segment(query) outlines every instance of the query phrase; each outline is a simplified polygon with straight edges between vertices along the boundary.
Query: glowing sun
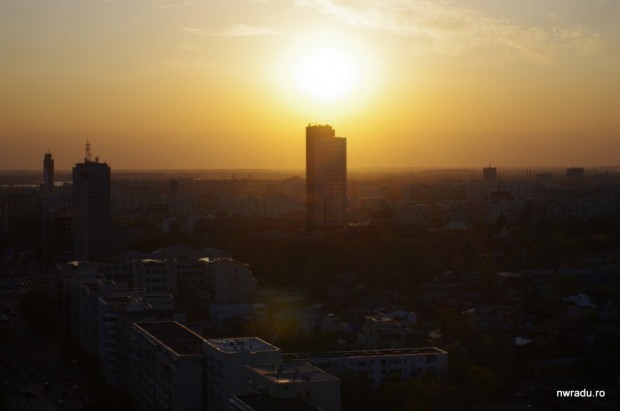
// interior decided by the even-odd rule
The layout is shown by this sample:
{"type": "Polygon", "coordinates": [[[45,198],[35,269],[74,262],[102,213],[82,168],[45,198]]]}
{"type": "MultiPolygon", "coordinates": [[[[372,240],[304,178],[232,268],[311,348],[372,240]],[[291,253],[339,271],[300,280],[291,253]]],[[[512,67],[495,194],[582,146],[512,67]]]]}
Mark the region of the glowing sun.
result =
{"type": "Polygon", "coordinates": [[[356,89],[359,82],[359,68],[354,59],[339,50],[329,49],[320,49],[304,55],[299,59],[296,71],[296,82],[299,89],[312,98],[323,101],[333,101],[344,97],[356,89]]]}

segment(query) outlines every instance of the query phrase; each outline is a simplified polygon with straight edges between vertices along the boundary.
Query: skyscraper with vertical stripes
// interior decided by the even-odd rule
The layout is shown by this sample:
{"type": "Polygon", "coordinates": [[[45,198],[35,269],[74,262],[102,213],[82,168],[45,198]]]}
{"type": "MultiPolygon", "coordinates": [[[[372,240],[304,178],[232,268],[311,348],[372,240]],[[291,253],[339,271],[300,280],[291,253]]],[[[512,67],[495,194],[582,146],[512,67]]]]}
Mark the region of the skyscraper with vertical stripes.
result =
{"type": "Polygon", "coordinates": [[[308,230],[343,227],[347,222],[347,171],[346,138],[336,137],[334,129],[329,125],[310,124],[306,128],[306,200],[307,226],[308,230]]]}

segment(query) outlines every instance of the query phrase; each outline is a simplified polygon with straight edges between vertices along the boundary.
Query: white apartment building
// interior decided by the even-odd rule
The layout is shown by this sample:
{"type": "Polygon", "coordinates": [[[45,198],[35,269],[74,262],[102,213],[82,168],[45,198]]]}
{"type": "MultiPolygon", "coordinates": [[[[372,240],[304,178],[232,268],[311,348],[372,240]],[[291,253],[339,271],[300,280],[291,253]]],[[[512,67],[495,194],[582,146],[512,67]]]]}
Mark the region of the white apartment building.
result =
{"type": "Polygon", "coordinates": [[[310,364],[304,363],[285,363],[283,364],[272,364],[252,366],[247,367],[248,374],[247,381],[251,393],[265,394],[278,399],[287,399],[298,398],[324,411],[340,411],[340,380],[332,375],[310,364]]]}
{"type": "Polygon", "coordinates": [[[446,378],[448,369],[448,353],[435,347],[426,348],[409,348],[366,350],[286,354],[282,356],[285,362],[306,362],[337,376],[347,372],[366,375],[370,384],[375,388],[390,376],[395,374],[404,379],[433,374],[441,378],[446,378]]]}
{"type": "Polygon", "coordinates": [[[204,409],[203,396],[205,381],[203,375],[203,364],[205,357],[203,351],[204,338],[175,322],[154,322],[152,323],[135,323],[130,334],[129,369],[130,374],[129,383],[129,390],[144,411],[157,410],[184,411],[198,411],[204,409]]]}
{"type": "Polygon", "coordinates": [[[217,411],[227,410],[230,399],[236,395],[247,393],[248,387],[246,366],[251,366],[265,364],[279,364],[282,358],[281,350],[277,347],[256,337],[246,337],[244,338],[210,339],[205,341],[204,347],[207,358],[207,368],[206,377],[208,381],[208,390],[207,394],[208,410],[217,411]]]}
{"type": "Polygon", "coordinates": [[[127,328],[133,321],[138,320],[144,321],[149,320],[154,321],[173,318],[174,300],[172,295],[160,295],[146,294],[144,290],[137,290],[133,292],[119,292],[100,297],[98,301],[99,347],[98,352],[100,365],[104,379],[107,384],[114,386],[122,386],[124,382],[125,359],[126,355],[127,328]]]}

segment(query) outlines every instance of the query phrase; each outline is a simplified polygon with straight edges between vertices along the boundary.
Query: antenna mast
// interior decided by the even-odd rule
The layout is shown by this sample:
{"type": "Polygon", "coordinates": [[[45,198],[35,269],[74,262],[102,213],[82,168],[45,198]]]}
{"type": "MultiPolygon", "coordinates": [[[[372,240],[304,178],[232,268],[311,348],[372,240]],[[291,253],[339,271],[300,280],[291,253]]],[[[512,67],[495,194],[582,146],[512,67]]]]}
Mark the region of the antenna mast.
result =
{"type": "Polygon", "coordinates": [[[92,162],[92,156],[90,148],[91,145],[90,144],[87,139],[87,141],[85,145],[85,156],[84,158],[85,162],[92,162]]]}

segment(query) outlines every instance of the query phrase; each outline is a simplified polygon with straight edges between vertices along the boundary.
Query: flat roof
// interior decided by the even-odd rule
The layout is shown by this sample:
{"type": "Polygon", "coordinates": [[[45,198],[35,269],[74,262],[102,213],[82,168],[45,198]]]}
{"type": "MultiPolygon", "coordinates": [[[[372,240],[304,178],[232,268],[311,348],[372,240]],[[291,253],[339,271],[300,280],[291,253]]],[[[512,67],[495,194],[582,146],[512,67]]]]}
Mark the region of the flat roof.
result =
{"type": "Polygon", "coordinates": [[[133,327],[138,329],[178,356],[188,355],[203,354],[203,343],[205,340],[199,335],[175,321],[167,321],[163,322],[149,322],[135,323],[133,327]]]}
{"type": "Polygon", "coordinates": [[[207,343],[212,346],[217,350],[223,353],[256,352],[280,351],[279,348],[257,337],[242,337],[240,338],[206,339],[207,343]]]}
{"type": "Polygon", "coordinates": [[[289,411],[320,411],[320,409],[299,398],[275,398],[268,395],[252,394],[244,395],[233,396],[230,402],[238,407],[235,409],[245,409],[259,411],[288,410],[289,411]]]}
{"type": "Polygon", "coordinates": [[[120,296],[111,296],[101,297],[100,300],[108,304],[124,303],[128,303],[140,300],[142,298],[141,296],[131,295],[122,295],[120,296]]]}
{"type": "Polygon", "coordinates": [[[282,384],[289,383],[327,381],[338,381],[338,378],[308,363],[283,363],[279,364],[271,364],[252,366],[247,366],[247,368],[273,382],[282,384]]]}
{"type": "Polygon", "coordinates": [[[435,347],[421,347],[419,348],[403,348],[387,349],[365,350],[338,351],[326,352],[294,353],[287,353],[283,354],[283,358],[290,361],[314,358],[365,357],[401,356],[408,355],[436,355],[447,354],[447,352],[435,347]]]}
{"type": "Polygon", "coordinates": [[[146,259],[142,259],[141,262],[146,263],[160,264],[164,264],[164,260],[158,259],[148,258],[144,258],[146,259]]]}

